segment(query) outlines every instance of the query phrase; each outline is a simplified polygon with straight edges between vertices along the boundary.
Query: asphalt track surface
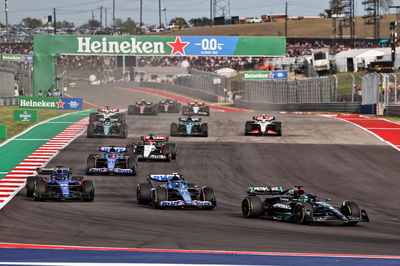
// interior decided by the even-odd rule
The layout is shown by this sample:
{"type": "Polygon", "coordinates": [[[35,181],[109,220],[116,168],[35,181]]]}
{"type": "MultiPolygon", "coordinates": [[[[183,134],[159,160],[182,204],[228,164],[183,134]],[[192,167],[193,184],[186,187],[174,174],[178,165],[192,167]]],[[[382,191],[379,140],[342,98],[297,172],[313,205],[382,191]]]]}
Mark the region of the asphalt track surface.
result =
{"type": "MultiPolygon", "coordinates": [[[[94,181],[96,192],[95,201],[90,203],[78,202],[35,202],[25,197],[25,192],[21,191],[0,213],[0,242],[65,245],[205,250],[264,251],[317,253],[400,255],[400,202],[399,191],[400,153],[359,128],[339,120],[312,115],[275,114],[283,123],[283,137],[252,137],[243,135],[244,121],[256,113],[227,113],[214,111],[205,121],[209,122],[210,138],[171,138],[178,146],[178,159],[170,163],[160,162],[139,162],[139,174],[135,177],[113,176],[88,176],[94,181]],[[303,185],[305,190],[317,194],[321,199],[332,198],[332,202],[339,204],[346,199],[355,201],[368,212],[371,222],[354,226],[332,225],[302,225],[258,219],[244,219],[241,214],[240,205],[248,185],[280,185],[284,186],[303,185]],[[197,210],[155,210],[150,207],[136,204],[136,184],[145,180],[145,175],[151,173],[166,173],[179,170],[191,182],[212,187],[217,195],[218,206],[213,211],[197,210]]],[[[61,165],[73,167],[75,174],[84,175],[87,155],[96,152],[98,146],[111,144],[124,145],[148,133],[168,135],[170,122],[177,120],[177,114],[160,114],[156,116],[126,116],[129,127],[129,140],[113,139],[87,139],[84,135],[78,138],[50,162],[49,166],[61,165]]],[[[159,101],[160,97],[124,88],[104,86],[75,89],[68,92],[75,97],[83,97],[91,103],[126,108],[128,104],[143,98],[152,101],[159,101]]]]}

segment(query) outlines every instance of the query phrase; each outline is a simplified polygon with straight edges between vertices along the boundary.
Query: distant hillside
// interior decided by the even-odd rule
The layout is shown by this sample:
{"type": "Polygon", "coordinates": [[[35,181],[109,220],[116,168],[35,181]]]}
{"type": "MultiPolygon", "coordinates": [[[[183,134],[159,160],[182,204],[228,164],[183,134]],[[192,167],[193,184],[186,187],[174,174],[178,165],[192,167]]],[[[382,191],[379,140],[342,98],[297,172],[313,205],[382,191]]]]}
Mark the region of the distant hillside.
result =
{"type": "MultiPolygon", "coordinates": [[[[285,22],[273,22],[271,23],[249,24],[215,26],[211,27],[203,27],[189,28],[167,33],[160,33],[158,34],[175,35],[210,36],[284,36],[285,30],[285,22]]],[[[313,20],[292,20],[288,21],[288,37],[293,38],[331,38],[332,28],[332,19],[315,19],[313,20]]],[[[356,17],[356,38],[374,38],[373,25],[365,25],[364,20],[360,17],[356,17]]],[[[389,38],[389,22],[395,20],[395,15],[393,14],[383,16],[380,25],[380,38],[383,39],[389,38]]],[[[349,28],[344,28],[343,32],[344,38],[349,36],[349,28]]]]}

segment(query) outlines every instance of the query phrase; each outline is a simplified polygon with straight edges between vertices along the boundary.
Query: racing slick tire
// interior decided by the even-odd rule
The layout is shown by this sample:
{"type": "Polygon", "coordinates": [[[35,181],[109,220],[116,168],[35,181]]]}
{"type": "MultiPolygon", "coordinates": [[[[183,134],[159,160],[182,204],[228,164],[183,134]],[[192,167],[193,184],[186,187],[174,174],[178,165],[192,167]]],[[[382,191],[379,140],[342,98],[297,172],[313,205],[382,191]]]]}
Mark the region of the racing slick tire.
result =
{"type": "Polygon", "coordinates": [[[95,137],[93,136],[95,132],[95,128],[93,124],[89,124],[87,128],[87,136],[88,138],[95,137]]]}
{"type": "Polygon", "coordinates": [[[95,196],[95,192],[93,184],[94,183],[90,180],[84,180],[82,183],[83,192],[85,193],[85,198],[84,196],[83,201],[89,202],[93,201],[95,196]]]}
{"type": "Polygon", "coordinates": [[[134,154],[134,149],[132,144],[128,144],[127,146],[126,144],[126,155],[131,156],[135,155],[134,154]]]}
{"type": "Polygon", "coordinates": [[[37,201],[43,201],[42,194],[46,193],[46,185],[44,181],[40,179],[34,182],[33,197],[34,200],[37,201]]]}
{"type": "Polygon", "coordinates": [[[181,103],[176,103],[174,112],[176,113],[180,113],[180,112],[182,108],[182,107],[181,103]]]}
{"type": "Polygon", "coordinates": [[[263,213],[263,204],[260,198],[256,196],[248,196],[242,201],[242,205],[241,207],[242,211],[242,215],[246,218],[256,218],[260,217],[263,213]]]}
{"type": "Polygon", "coordinates": [[[183,106],[182,109],[182,115],[188,115],[189,111],[189,107],[187,106],[183,106]]]}
{"type": "Polygon", "coordinates": [[[135,111],[134,113],[134,107],[136,106],[132,105],[128,105],[128,115],[134,115],[135,111]]]}
{"type": "MultiPolygon", "coordinates": [[[[342,204],[341,209],[341,213],[345,215],[346,217],[351,216],[356,217],[360,217],[361,214],[359,206],[355,202],[349,201],[344,201],[342,204]]],[[[350,222],[344,223],[347,225],[354,225],[358,223],[359,222],[353,221],[355,222],[350,222]]]]}
{"type": "Polygon", "coordinates": [[[28,178],[27,176],[26,183],[26,196],[29,197],[33,197],[33,193],[35,182],[41,179],[37,176],[29,176],[28,178]]]}
{"type": "Polygon", "coordinates": [[[167,192],[166,188],[162,187],[157,187],[154,191],[154,195],[152,204],[154,208],[159,209],[164,207],[161,204],[162,201],[166,201],[168,199],[167,192]]]}
{"type": "Polygon", "coordinates": [[[121,124],[119,130],[120,130],[121,138],[127,138],[128,134],[128,129],[127,124],[121,124]]]}
{"type": "Polygon", "coordinates": [[[202,125],[201,123],[201,136],[204,137],[208,137],[208,125],[207,123],[203,123],[202,125]]]}
{"type": "Polygon", "coordinates": [[[123,113],[119,113],[117,114],[118,118],[118,122],[124,124],[126,123],[125,115],[123,113]]]}
{"type": "Polygon", "coordinates": [[[97,119],[97,113],[93,113],[95,112],[91,113],[90,112],[89,119],[89,123],[92,123],[96,121],[97,119]]]}
{"type": "Polygon", "coordinates": [[[96,157],[95,159],[96,154],[89,154],[88,158],[87,159],[86,174],[93,174],[89,172],[89,169],[92,168],[96,168],[96,157]]]}
{"type": "Polygon", "coordinates": [[[178,130],[178,125],[175,123],[171,123],[170,130],[170,136],[177,136],[178,130]]]}
{"type": "Polygon", "coordinates": [[[245,128],[245,135],[250,135],[249,133],[253,128],[253,122],[251,121],[246,121],[245,128]]]}
{"type": "Polygon", "coordinates": [[[171,157],[172,160],[176,160],[177,152],[176,144],[175,143],[171,143],[169,144],[171,148],[171,154],[172,152],[171,157]]]}
{"type": "Polygon", "coordinates": [[[205,201],[210,201],[214,205],[210,206],[203,207],[203,209],[207,209],[209,210],[213,209],[216,205],[217,204],[215,194],[212,188],[206,187],[205,187],[201,190],[200,199],[200,200],[205,201]]]}
{"type": "Polygon", "coordinates": [[[206,116],[210,116],[210,108],[208,107],[204,107],[205,110],[204,110],[206,113],[205,117],[206,116]]]}
{"type": "Polygon", "coordinates": [[[278,133],[277,136],[282,136],[282,129],[281,122],[275,122],[275,126],[274,130],[278,133]]]}
{"type": "Polygon", "coordinates": [[[153,108],[153,110],[152,114],[154,115],[158,115],[159,111],[158,108],[158,104],[155,104],[153,108]]]}
{"type": "Polygon", "coordinates": [[[147,204],[151,202],[151,190],[152,186],[150,184],[146,183],[139,183],[137,186],[137,200],[139,204],[147,204]]]}
{"type": "Polygon", "coordinates": [[[294,222],[298,224],[306,224],[312,221],[313,213],[313,206],[308,202],[299,202],[294,206],[293,213],[294,222]]]}
{"type": "Polygon", "coordinates": [[[137,174],[138,165],[137,161],[137,157],[136,156],[133,156],[129,157],[129,158],[127,162],[128,169],[132,169],[133,171],[132,175],[136,176],[137,174]]]}

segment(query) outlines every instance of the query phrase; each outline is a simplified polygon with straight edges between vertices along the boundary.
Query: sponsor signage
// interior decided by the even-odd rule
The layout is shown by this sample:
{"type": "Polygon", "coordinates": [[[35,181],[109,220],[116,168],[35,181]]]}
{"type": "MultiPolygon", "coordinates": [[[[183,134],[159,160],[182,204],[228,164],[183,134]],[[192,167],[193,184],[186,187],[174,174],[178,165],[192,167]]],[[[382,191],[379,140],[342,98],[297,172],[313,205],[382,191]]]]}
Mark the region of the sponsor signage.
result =
{"type": "Polygon", "coordinates": [[[2,61],[8,61],[25,62],[32,62],[33,60],[33,56],[31,55],[12,54],[3,54],[2,57],[2,61]]]}
{"type": "Polygon", "coordinates": [[[48,109],[67,110],[83,110],[83,98],[72,98],[50,97],[28,97],[20,96],[19,99],[19,107],[22,108],[48,109]]]}
{"type": "Polygon", "coordinates": [[[37,110],[14,110],[13,115],[14,113],[14,121],[34,122],[37,122],[38,120],[37,110]]]}
{"type": "Polygon", "coordinates": [[[6,139],[7,137],[7,126],[5,125],[0,125],[0,139],[6,139]]]}
{"type": "Polygon", "coordinates": [[[279,79],[287,79],[287,72],[285,71],[246,71],[248,72],[244,72],[244,80],[260,80],[279,79]]]}

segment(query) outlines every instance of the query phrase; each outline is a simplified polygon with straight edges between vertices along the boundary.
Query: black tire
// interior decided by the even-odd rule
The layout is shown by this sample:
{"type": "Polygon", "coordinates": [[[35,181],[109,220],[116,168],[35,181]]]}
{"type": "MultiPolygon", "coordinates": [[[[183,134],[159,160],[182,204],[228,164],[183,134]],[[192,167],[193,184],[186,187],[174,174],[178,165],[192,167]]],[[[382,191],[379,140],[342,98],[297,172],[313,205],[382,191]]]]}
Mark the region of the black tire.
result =
{"type": "Polygon", "coordinates": [[[134,107],[136,106],[132,105],[128,105],[128,115],[134,115],[135,111],[134,113],[134,107]]]}
{"type": "Polygon", "coordinates": [[[134,154],[134,150],[133,145],[129,144],[127,145],[126,146],[126,155],[131,156],[135,155],[134,154]]]}
{"type": "Polygon", "coordinates": [[[119,130],[120,130],[121,138],[127,138],[128,134],[128,129],[127,124],[121,124],[119,130]]]}
{"type": "Polygon", "coordinates": [[[93,124],[88,124],[87,131],[87,136],[88,138],[95,137],[93,136],[95,132],[95,128],[93,124]]]}
{"type": "Polygon", "coordinates": [[[203,123],[202,125],[201,123],[201,131],[202,137],[208,137],[208,125],[207,123],[203,123]]]}
{"type": "Polygon", "coordinates": [[[137,186],[137,200],[139,204],[149,204],[151,201],[151,191],[152,187],[150,184],[146,183],[139,183],[137,186]]]}
{"type": "Polygon", "coordinates": [[[299,202],[294,206],[293,213],[294,222],[298,224],[306,224],[312,221],[313,213],[313,208],[311,204],[307,202],[299,202]]]}
{"type": "Polygon", "coordinates": [[[34,182],[33,197],[34,200],[37,201],[43,201],[43,194],[46,193],[46,185],[44,181],[40,179],[34,182]]]}
{"type": "MultiPolygon", "coordinates": [[[[349,201],[344,201],[341,208],[341,212],[347,217],[351,216],[355,217],[359,217],[361,216],[361,212],[359,206],[355,202],[349,201]]],[[[358,223],[359,222],[350,222],[345,224],[349,225],[354,225],[358,223]]]]}
{"type": "Polygon", "coordinates": [[[245,135],[249,135],[249,133],[253,128],[253,122],[251,121],[246,121],[245,128],[245,135]]]}
{"type": "Polygon", "coordinates": [[[123,124],[127,123],[126,122],[125,115],[123,113],[119,113],[117,114],[118,118],[118,122],[122,123],[123,124]]]}
{"type": "Polygon", "coordinates": [[[206,115],[206,116],[210,116],[210,108],[209,107],[205,107],[206,115]]]}
{"type": "Polygon", "coordinates": [[[158,115],[159,112],[158,108],[158,104],[155,104],[153,108],[154,108],[153,115],[158,115]]]}
{"type": "Polygon", "coordinates": [[[96,157],[95,159],[96,154],[90,154],[87,159],[86,174],[93,174],[88,172],[89,168],[96,168],[96,157]]]}
{"type": "Polygon", "coordinates": [[[248,196],[242,201],[242,205],[241,207],[242,211],[242,215],[246,218],[256,218],[260,217],[263,213],[263,204],[260,198],[256,196],[248,196]]]}
{"type": "Polygon", "coordinates": [[[206,187],[204,187],[201,192],[200,199],[200,200],[205,201],[209,201],[214,205],[210,206],[203,207],[203,209],[208,209],[210,210],[214,208],[217,204],[215,194],[212,188],[206,187]]]}
{"type": "Polygon", "coordinates": [[[180,113],[180,112],[182,108],[182,107],[181,103],[177,103],[175,106],[175,108],[174,112],[176,113],[180,113]]]}
{"type": "Polygon", "coordinates": [[[37,176],[29,176],[28,178],[27,176],[26,183],[26,196],[29,197],[33,197],[34,186],[36,181],[41,179],[37,176]]]}
{"type": "Polygon", "coordinates": [[[133,174],[132,175],[136,176],[137,174],[138,165],[137,161],[137,157],[135,156],[131,156],[128,160],[127,164],[128,168],[128,169],[132,169],[133,170],[133,174]]]}
{"type": "Polygon", "coordinates": [[[163,206],[161,206],[161,202],[164,201],[166,201],[168,199],[167,196],[167,192],[166,188],[162,187],[157,187],[154,192],[153,203],[153,207],[156,208],[163,208],[163,206]]]}
{"type": "Polygon", "coordinates": [[[278,136],[282,136],[282,129],[281,122],[275,122],[275,126],[274,130],[278,133],[278,136]]]}
{"type": "Polygon", "coordinates": [[[96,121],[97,119],[97,114],[99,113],[90,113],[89,118],[89,123],[92,123],[96,121]]]}
{"type": "Polygon", "coordinates": [[[163,147],[162,151],[163,155],[167,156],[166,157],[166,159],[165,160],[169,162],[172,160],[172,149],[170,145],[167,145],[163,147]]]}
{"type": "Polygon", "coordinates": [[[83,191],[85,194],[85,198],[84,196],[83,201],[90,202],[94,200],[95,194],[94,186],[92,181],[90,180],[84,180],[83,183],[83,191]]]}
{"type": "Polygon", "coordinates": [[[170,130],[170,136],[177,136],[178,129],[178,125],[175,123],[171,123],[170,130]]]}
{"type": "Polygon", "coordinates": [[[171,143],[169,144],[171,147],[172,156],[171,158],[172,160],[176,160],[177,152],[177,148],[175,143],[171,143]]]}
{"type": "Polygon", "coordinates": [[[188,115],[186,114],[190,111],[188,111],[188,106],[183,106],[182,109],[182,115],[188,115]]]}

